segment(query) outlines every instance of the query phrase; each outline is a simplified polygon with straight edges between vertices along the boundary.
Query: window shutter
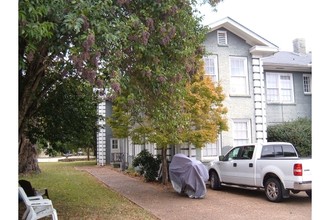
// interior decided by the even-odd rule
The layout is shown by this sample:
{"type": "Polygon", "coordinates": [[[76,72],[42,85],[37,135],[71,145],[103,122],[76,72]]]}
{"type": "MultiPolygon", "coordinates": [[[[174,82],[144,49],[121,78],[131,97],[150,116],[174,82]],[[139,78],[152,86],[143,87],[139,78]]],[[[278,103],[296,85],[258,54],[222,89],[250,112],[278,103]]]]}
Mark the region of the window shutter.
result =
{"type": "Polygon", "coordinates": [[[227,32],[225,31],[217,31],[218,46],[219,45],[227,45],[227,32]]]}

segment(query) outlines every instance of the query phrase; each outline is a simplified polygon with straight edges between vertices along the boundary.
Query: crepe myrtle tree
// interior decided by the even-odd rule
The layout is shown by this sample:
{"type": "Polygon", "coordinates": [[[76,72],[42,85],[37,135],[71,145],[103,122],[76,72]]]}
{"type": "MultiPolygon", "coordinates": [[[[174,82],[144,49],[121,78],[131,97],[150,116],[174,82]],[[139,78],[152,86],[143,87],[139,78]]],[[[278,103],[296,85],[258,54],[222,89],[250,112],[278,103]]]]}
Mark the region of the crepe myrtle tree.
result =
{"type": "Polygon", "coordinates": [[[136,43],[122,49],[126,56],[122,62],[120,68],[124,76],[130,76],[121,78],[121,96],[113,99],[114,110],[112,117],[108,121],[114,130],[114,134],[122,138],[130,136],[134,143],[144,144],[148,143],[156,143],[162,150],[162,169],[163,183],[167,182],[168,172],[167,167],[166,150],[169,145],[178,144],[182,142],[181,132],[187,124],[184,116],[184,98],[186,93],[185,84],[191,81],[197,70],[198,63],[205,51],[201,46],[205,38],[206,28],[201,25],[201,17],[196,16],[195,9],[197,1],[181,1],[132,1],[123,3],[123,9],[130,20],[126,23],[133,22],[130,26],[133,35],[128,36],[131,41],[136,43]]]}
{"type": "MultiPolygon", "coordinates": [[[[90,83],[95,86],[109,91],[108,96],[112,99],[121,92],[121,86],[132,87],[142,98],[141,103],[152,103],[164,88],[173,94],[177,90],[174,83],[191,75],[194,71],[193,64],[197,45],[200,41],[202,34],[197,34],[201,28],[192,10],[192,6],[206,2],[214,5],[219,1],[197,1],[175,0],[171,1],[117,0],[60,0],[56,1],[36,0],[19,0],[19,141],[19,154],[20,172],[40,171],[35,159],[36,153],[33,149],[28,124],[33,123],[34,117],[39,110],[43,99],[47,99],[47,94],[56,89],[56,85],[66,78],[71,77],[77,77],[90,83]]],[[[161,100],[167,96],[160,96],[161,100]]]]}

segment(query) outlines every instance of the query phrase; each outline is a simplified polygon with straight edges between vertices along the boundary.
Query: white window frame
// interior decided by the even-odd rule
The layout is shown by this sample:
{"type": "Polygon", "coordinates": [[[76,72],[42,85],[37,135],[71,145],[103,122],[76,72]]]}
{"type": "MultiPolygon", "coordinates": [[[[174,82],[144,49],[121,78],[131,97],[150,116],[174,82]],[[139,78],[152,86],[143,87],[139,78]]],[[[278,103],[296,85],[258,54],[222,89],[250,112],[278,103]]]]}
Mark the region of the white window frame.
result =
{"type": "Polygon", "coordinates": [[[217,32],[217,42],[219,46],[227,46],[228,44],[227,31],[219,30],[217,32]]]}
{"type": "Polygon", "coordinates": [[[119,150],[119,139],[115,138],[111,138],[110,142],[111,140],[110,144],[111,142],[111,149],[115,150],[119,150]],[[116,142],[116,144],[113,143],[116,142]]]}
{"type": "Polygon", "coordinates": [[[210,77],[214,83],[218,82],[218,59],[217,55],[208,55],[203,57],[204,63],[205,75],[210,77]],[[212,71],[208,71],[213,68],[210,65],[209,67],[210,62],[206,61],[209,60],[214,64],[213,69],[212,71]]]}
{"type": "Polygon", "coordinates": [[[249,95],[248,73],[247,57],[243,57],[231,56],[229,57],[230,75],[230,95],[242,95],[244,96],[249,95]],[[239,74],[235,74],[233,73],[233,69],[234,61],[243,61],[243,70],[241,70],[239,74]],[[243,92],[241,89],[242,85],[236,85],[238,81],[243,81],[244,85],[243,92]]]}
{"type": "Polygon", "coordinates": [[[266,97],[267,103],[275,103],[290,104],[294,103],[294,91],[293,78],[293,74],[291,73],[285,73],[271,72],[267,72],[266,75],[266,89],[267,93],[266,97]],[[289,88],[285,88],[284,84],[282,82],[281,77],[290,77],[289,88]],[[288,100],[288,101],[283,98],[285,93],[285,91],[290,91],[290,100],[288,100]],[[277,94],[276,99],[272,99],[270,93],[271,95],[271,90],[275,91],[277,94]],[[276,82],[271,82],[269,81],[271,76],[276,77],[276,82]],[[270,85],[273,84],[275,85],[270,85]]]}
{"type": "Polygon", "coordinates": [[[202,148],[203,156],[204,157],[210,157],[219,155],[219,152],[217,143],[216,142],[214,143],[208,143],[202,148]]]}
{"type": "Polygon", "coordinates": [[[303,88],[304,94],[311,94],[312,92],[312,75],[310,74],[303,74],[303,88]],[[309,80],[304,80],[307,78],[309,80]]]}
{"type": "Polygon", "coordinates": [[[233,140],[234,146],[251,143],[251,120],[249,119],[234,119],[232,120],[232,124],[233,140]],[[244,124],[245,124],[246,129],[240,131],[237,125],[239,124],[237,123],[244,124]],[[244,135],[241,134],[245,133],[244,134],[244,135]]]}

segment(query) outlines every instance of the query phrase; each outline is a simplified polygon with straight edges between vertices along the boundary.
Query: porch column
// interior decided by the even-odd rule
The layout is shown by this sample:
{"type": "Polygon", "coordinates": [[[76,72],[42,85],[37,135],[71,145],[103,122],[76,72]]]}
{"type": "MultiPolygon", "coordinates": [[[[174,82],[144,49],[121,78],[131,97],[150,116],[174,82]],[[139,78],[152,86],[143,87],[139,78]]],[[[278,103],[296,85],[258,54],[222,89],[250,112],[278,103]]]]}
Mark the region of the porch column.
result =
{"type": "Polygon", "coordinates": [[[267,133],[266,114],[265,93],[263,68],[262,65],[262,61],[260,57],[256,56],[252,56],[253,81],[253,86],[254,100],[255,118],[256,138],[256,142],[266,142],[267,140],[267,133]]]}
{"type": "MultiPolygon", "coordinates": [[[[97,133],[97,165],[104,166],[106,163],[106,138],[105,119],[99,119],[98,121],[98,125],[101,127],[97,133]]],[[[107,117],[106,116],[106,104],[104,100],[103,102],[99,103],[97,107],[98,114],[104,117],[103,118],[107,117]]]]}

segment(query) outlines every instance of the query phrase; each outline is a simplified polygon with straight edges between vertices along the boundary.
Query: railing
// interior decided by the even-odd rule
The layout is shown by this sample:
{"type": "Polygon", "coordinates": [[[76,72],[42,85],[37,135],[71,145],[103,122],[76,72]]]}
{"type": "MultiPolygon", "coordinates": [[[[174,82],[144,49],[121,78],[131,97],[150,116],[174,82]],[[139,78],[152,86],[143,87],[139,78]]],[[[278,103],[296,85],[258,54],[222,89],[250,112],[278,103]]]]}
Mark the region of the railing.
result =
{"type": "Polygon", "coordinates": [[[111,153],[111,162],[122,162],[124,155],[123,153],[111,153]]]}

